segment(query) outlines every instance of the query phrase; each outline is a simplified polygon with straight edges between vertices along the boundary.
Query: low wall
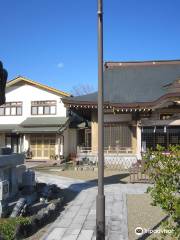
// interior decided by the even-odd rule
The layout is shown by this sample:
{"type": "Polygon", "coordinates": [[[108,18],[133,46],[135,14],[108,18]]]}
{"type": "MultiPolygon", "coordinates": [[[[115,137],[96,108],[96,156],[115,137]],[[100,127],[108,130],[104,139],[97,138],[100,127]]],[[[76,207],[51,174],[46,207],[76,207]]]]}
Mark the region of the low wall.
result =
{"type": "MultiPolygon", "coordinates": [[[[127,169],[129,169],[133,164],[137,162],[137,156],[133,154],[105,154],[104,157],[105,166],[109,168],[127,169]]],[[[77,160],[81,161],[85,158],[94,163],[96,163],[98,162],[98,158],[97,154],[81,153],[79,154],[78,155],[77,160]]]]}

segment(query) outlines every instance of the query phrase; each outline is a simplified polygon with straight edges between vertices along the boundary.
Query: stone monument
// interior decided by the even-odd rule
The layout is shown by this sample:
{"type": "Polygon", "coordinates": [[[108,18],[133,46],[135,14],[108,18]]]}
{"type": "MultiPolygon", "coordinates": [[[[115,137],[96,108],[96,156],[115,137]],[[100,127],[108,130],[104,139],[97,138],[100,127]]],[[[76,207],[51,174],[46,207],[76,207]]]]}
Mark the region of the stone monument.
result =
{"type": "MultiPolygon", "coordinates": [[[[9,151],[1,146],[0,147],[0,217],[2,217],[3,213],[6,209],[7,207],[8,199],[13,198],[18,192],[18,186],[23,183],[22,182],[22,176],[26,169],[25,165],[24,164],[24,154],[14,154],[9,151]]],[[[7,79],[8,75],[7,71],[3,68],[3,64],[0,60],[0,105],[3,105],[5,102],[5,92],[7,79]]]]}

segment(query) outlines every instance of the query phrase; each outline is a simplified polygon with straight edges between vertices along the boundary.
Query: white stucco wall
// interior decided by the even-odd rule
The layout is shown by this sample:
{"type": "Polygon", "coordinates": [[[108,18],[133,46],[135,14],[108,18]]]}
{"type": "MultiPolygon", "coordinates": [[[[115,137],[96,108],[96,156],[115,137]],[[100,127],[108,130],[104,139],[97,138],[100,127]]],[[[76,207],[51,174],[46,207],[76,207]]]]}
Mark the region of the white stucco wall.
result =
{"type": "Polygon", "coordinates": [[[66,116],[66,109],[63,104],[61,100],[61,96],[58,95],[31,85],[25,84],[24,85],[18,86],[14,86],[10,88],[7,89],[6,94],[6,102],[11,102],[22,101],[23,103],[22,112],[22,116],[1,116],[0,119],[0,124],[18,124],[20,123],[28,117],[53,117],[57,116],[62,117],[66,116]],[[56,100],[57,102],[57,110],[56,115],[31,115],[31,101],[45,101],[47,100],[56,100]]]}

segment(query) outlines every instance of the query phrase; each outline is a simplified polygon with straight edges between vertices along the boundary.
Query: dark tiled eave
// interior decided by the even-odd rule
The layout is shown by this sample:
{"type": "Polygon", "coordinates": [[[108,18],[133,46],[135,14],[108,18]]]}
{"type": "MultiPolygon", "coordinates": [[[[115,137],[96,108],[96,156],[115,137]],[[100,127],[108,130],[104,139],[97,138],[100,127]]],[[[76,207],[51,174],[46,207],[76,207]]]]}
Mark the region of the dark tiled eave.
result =
{"type": "MultiPolygon", "coordinates": [[[[164,95],[158,99],[152,102],[144,102],[126,103],[114,103],[104,102],[104,108],[111,109],[109,108],[126,109],[149,109],[149,110],[155,107],[159,104],[164,102],[173,100],[173,98],[178,97],[180,97],[180,92],[176,92],[178,93],[169,93],[164,95]]],[[[73,101],[73,99],[69,100],[67,99],[63,101],[65,105],[71,108],[76,108],[81,109],[79,108],[94,109],[92,108],[96,109],[97,107],[97,102],[79,101],[73,101]]]]}

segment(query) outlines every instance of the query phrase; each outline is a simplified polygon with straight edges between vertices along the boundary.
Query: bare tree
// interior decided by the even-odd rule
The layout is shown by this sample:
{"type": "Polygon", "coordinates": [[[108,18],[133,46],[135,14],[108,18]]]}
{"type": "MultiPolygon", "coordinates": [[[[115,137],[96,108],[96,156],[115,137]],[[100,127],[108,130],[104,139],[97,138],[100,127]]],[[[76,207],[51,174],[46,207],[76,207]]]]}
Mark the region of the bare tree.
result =
{"type": "Polygon", "coordinates": [[[73,86],[72,91],[71,89],[71,94],[74,96],[79,96],[88,94],[94,92],[94,87],[92,85],[85,83],[87,84],[82,84],[77,86],[73,86]]]}

